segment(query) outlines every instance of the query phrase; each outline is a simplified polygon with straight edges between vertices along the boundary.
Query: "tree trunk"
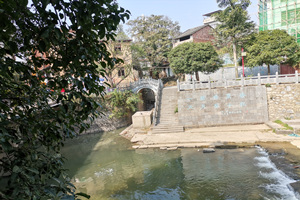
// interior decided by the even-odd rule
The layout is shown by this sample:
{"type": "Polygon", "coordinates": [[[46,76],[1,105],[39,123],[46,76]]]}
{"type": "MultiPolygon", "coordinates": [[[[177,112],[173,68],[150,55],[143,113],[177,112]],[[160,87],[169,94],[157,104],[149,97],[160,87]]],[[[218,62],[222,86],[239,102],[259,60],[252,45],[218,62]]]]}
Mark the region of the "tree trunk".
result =
{"type": "Polygon", "coordinates": [[[268,64],[268,75],[270,75],[270,64],[268,64]]]}
{"type": "Polygon", "coordinates": [[[237,79],[238,77],[238,70],[237,59],[237,55],[236,44],[237,43],[233,42],[233,55],[234,59],[235,71],[235,75],[237,79]]]}

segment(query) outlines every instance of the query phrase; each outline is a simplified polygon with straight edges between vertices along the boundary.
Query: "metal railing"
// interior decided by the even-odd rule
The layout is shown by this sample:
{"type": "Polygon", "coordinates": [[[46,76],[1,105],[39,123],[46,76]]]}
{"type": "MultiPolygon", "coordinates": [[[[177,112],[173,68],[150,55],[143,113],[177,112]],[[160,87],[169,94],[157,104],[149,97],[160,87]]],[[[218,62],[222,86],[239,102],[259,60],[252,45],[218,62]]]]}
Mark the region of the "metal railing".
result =
{"type": "Polygon", "coordinates": [[[260,85],[273,84],[277,84],[296,83],[296,84],[300,82],[300,76],[298,72],[296,70],[295,74],[288,74],[278,75],[278,72],[276,72],[276,75],[264,76],[260,76],[260,74],[257,75],[259,76],[251,77],[245,77],[241,76],[240,78],[232,79],[212,80],[208,79],[210,80],[204,82],[192,80],[193,81],[189,81],[181,82],[177,81],[177,83],[178,91],[191,90],[202,89],[221,88],[234,87],[253,86],[260,85]]]}

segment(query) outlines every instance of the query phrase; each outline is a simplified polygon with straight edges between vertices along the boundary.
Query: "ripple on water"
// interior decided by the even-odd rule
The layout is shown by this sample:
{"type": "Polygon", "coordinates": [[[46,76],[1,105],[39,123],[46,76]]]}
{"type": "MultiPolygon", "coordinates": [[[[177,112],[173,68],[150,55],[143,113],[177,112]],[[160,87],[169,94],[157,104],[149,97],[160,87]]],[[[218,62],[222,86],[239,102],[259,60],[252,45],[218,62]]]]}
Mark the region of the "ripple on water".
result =
{"type": "MultiPolygon", "coordinates": [[[[260,176],[269,181],[269,183],[262,184],[259,186],[263,188],[268,192],[266,193],[270,193],[274,195],[271,199],[281,200],[284,199],[293,200],[297,200],[298,198],[296,197],[294,192],[289,188],[289,184],[296,182],[296,181],[292,179],[285,174],[280,170],[276,168],[275,164],[269,159],[267,152],[265,152],[261,149],[259,149],[259,153],[264,156],[255,157],[254,159],[257,163],[255,165],[260,168],[259,175],[260,176]]],[[[270,198],[266,198],[264,199],[268,199],[270,198]]]]}
{"type": "Polygon", "coordinates": [[[239,199],[268,199],[272,200],[276,199],[291,200],[297,199],[291,190],[287,186],[294,181],[281,172],[276,167],[270,160],[267,152],[260,148],[255,149],[233,150],[218,150],[212,154],[204,154],[196,149],[182,149],[175,151],[163,151],[156,149],[134,150],[129,148],[131,144],[128,141],[118,137],[117,133],[106,133],[101,136],[88,135],[69,142],[65,147],[65,154],[69,158],[68,165],[76,186],[79,192],[85,192],[91,195],[93,199],[112,199],[116,200],[139,199],[147,199],[151,200],[156,199],[172,200],[183,199],[216,199],[220,200],[239,199]]]}

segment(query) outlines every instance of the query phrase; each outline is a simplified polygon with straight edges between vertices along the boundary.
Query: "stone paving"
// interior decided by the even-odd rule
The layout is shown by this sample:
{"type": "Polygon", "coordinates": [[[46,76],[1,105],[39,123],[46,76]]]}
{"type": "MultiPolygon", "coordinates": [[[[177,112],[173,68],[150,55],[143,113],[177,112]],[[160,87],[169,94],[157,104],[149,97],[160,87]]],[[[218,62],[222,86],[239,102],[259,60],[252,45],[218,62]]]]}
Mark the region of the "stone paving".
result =
{"type": "Polygon", "coordinates": [[[153,134],[137,133],[132,135],[131,141],[133,144],[133,148],[157,148],[200,147],[213,147],[223,145],[230,143],[245,144],[253,144],[260,142],[289,142],[294,145],[300,148],[300,137],[293,137],[293,136],[277,134],[273,132],[272,128],[264,124],[260,124],[256,125],[244,125],[230,126],[212,127],[187,129],[185,132],[175,133],[157,134],[153,134]]]}

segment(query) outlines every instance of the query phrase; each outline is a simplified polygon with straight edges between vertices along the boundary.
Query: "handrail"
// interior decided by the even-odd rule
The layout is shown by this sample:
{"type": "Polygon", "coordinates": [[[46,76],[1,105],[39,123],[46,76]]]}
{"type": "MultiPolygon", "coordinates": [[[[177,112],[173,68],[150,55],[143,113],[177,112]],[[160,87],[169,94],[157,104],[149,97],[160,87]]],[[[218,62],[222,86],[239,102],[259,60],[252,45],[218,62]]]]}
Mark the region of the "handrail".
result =
{"type": "Polygon", "coordinates": [[[292,83],[299,83],[300,81],[300,75],[296,70],[295,74],[284,74],[278,75],[278,72],[276,72],[276,75],[262,76],[261,77],[259,73],[258,76],[252,77],[245,77],[241,76],[240,78],[230,79],[212,80],[204,81],[206,82],[200,81],[194,81],[196,80],[191,81],[179,82],[178,80],[177,83],[178,91],[188,90],[203,89],[208,89],[222,87],[226,88],[229,87],[235,87],[240,86],[240,87],[252,85],[262,85],[271,84],[292,83]]]}
{"type": "Polygon", "coordinates": [[[155,104],[153,116],[153,124],[155,127],[158,123],[157,122],[158,114],[158,110],[161,105],[160,106],[161,102],[161,98],[162,94],[161,96],[163,85],[163,84],[160,78],[159,81],[159,85],[158,83],[157,93],[155,101],[155,104]]]}
{"type": "Polygon", "coordinates": [[[137,81],[129,83],[129,85],[122,87],[112,88],[106,87],[106,94],[107,94],[115,90],[119,91],[132,90],[137,87],[141,85],[150,85],[156,87],[160,86],[159,85],[159,80],[154,79],[150,78],[141,78],[143,79],[138,79],[137,81]]]}

